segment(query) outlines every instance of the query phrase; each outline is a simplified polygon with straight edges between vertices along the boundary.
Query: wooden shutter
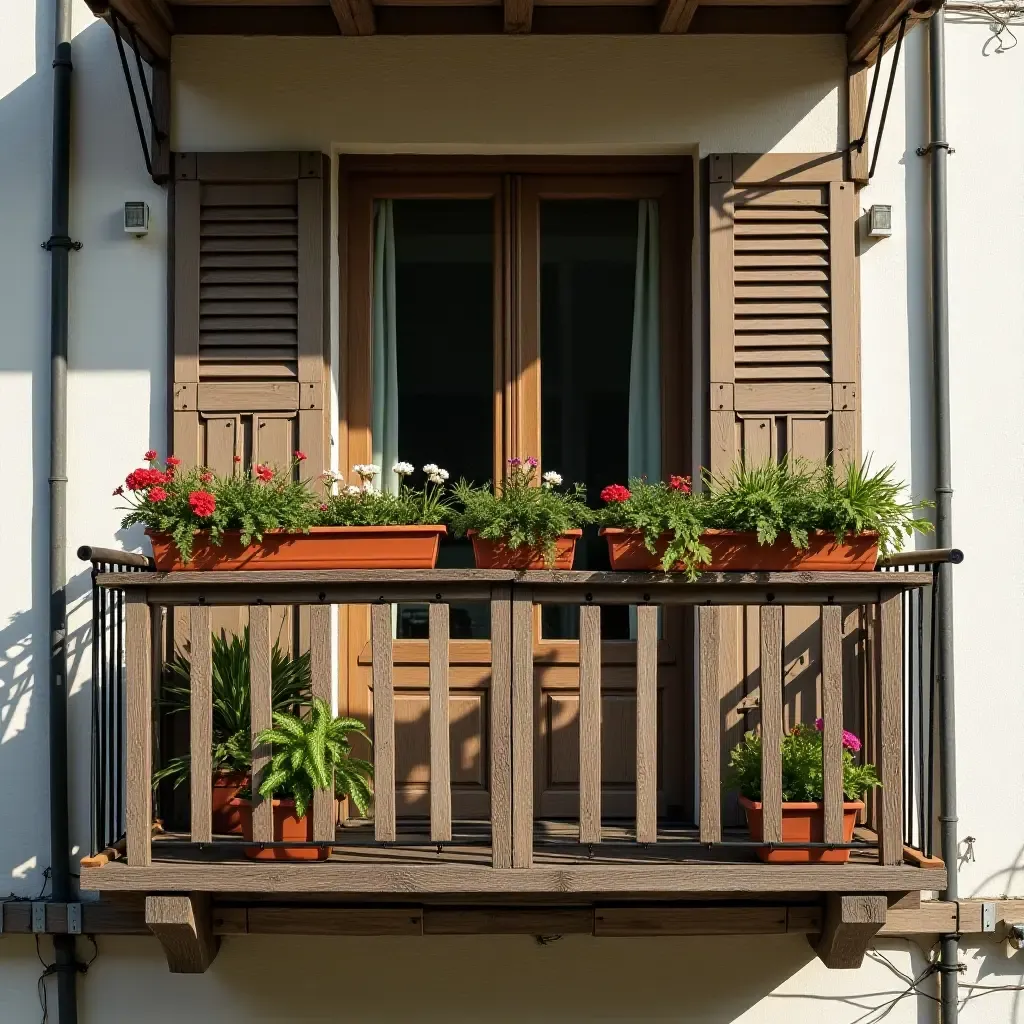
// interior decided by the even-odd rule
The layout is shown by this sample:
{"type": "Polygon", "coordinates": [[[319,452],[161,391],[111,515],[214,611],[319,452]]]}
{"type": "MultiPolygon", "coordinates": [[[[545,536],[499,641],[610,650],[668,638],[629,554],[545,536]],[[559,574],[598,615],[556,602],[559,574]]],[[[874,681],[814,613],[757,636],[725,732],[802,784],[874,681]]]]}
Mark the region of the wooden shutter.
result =
{"type": "MultiPolygon", "coordinates": [[[[856,195],[853,183],[843,180],[843,154],[728,154],[709,157],[709,464],[713,473],[727,473],[741,458],[748,463],[791,456],[844,463],[859,457],[858,379],[859,371],[858,293],[855,251],[856,195]]],[[[722,627],[735,635],[735,644],[723,644],[723,758],[746,729],[756,725],[760,666],[760,641],[757,609],[727,612],[722,627]]],[[[817,609],[785,609],[785,707],[789,725],[816,718],[820,702],[820,623],[817,609]]],[[[844,620],[849,657],[856,657],[859,623],[857,610],[849,610],[844,620]]],[[[854,728],[854,701],[846,701],[847,723],[854,728]]],[[[736,820],[734,806],[724,808],[728,820],[736,820]]]]}

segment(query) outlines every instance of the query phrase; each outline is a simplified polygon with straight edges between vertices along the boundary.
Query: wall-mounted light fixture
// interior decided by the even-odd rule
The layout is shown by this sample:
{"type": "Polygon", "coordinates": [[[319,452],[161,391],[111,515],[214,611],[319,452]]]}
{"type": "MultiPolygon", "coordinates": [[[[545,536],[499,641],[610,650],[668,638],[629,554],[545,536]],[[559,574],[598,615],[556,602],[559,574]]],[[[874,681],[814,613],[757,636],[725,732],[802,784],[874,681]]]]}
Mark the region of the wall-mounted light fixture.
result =
{"type": "Polygon", "coordinates": [[[869,208],[869,224],[868,237],[873,238],[889,237],[892,233],[892,205],[881,205],[875,204],[869,208]]]}
{"type": "Polygon", "coordinates": [[[124,232],[136,236],[143,236],[147,234],[149,229],[149,207],[145,202],[137,201],[129,201],[124,203],[124,232]]]}

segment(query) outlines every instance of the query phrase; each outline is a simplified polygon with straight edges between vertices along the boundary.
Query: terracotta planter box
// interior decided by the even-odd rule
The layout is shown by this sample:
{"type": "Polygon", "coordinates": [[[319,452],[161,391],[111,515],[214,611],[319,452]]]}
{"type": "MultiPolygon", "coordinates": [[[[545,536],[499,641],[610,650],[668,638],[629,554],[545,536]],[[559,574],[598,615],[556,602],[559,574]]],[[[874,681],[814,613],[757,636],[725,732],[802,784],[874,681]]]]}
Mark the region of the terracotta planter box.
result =
{"type": "Polygon", "coordinates": [[[576,543],[582,535],[582,529],[575,529],[566,532],[556,539],[556,551],[554,564],[547,564],[543,549],[531,546],[522,546],[516,549],[508,549],[502,541],[486,540],[479,537],[476,531],[467,531],[472,541],[476,568],[484,569],[529,570],[551,569],[571,570],[573,565],[576,543]]]}
{"type": "Polygon", "coordinates": [[[414,525],[377,527],[313,527],[308,534],[274,531],[267,532],[260,543],[242,548],[239,531],[225,531],[222,545],[211,544],[205,531],[197,532],[191,562],[183,563],[169,535],[146,531],[152,542],[156,569],[160,571],[203,570],[281,570],[382,568],[391,569],[428,569],[435,568],[440,539],[447,532],[444,525],[414,525]]]}
{"type": "MultiPolygon", "coordinates": [[[[832,534],[824,531],[815,531],[810,535],[808,549],[795,548],[787,535],[781,536],[771,545],[760,545],[754,533],[718,530],[708,530],[701,537],[711,552],[712,561],[703,571],[872,571],[875,567],[878,555],[878,535],[868,532],[858,535],[847,535],[839,545],[832,534]]],[[[661,571],[661,559],[668,544],[668,537],[663,537],[656,546],[658,554],[653,554],[646,548],[642,532],[638,530],[605,527],[599,533],[607,539],[612,570],[661,571]]]]}
{"type": "MultiPolygon", "coordinates": [[[[782,841],[786,843],[824,842],[824,805],[822,801],[782,803],[782,841]]],[[[801,849],[758,848],[757,854],[762,861],[770,863],[847,863],[851,850],[817,848],[801,849]]],[[[745,811],[750,839],[763,842],[763,804],[740,796],[738,801],[745,811]]],[[[851,843],[858,815],[866,806],[860,801],[848,801],[843,803],[843,843],[851,843]]]]}
{"type": "MultiPolygon", "coordinates": [[[[278,842],[313,842],[313,810],[311,806],[305,817],[299,820],[295,815],[295,805],[292,799],[273,799],[273,841],[278,842]]],[[[326,847],[247,847],[244,852],[249,859],[266,860],[327,860],[334,848],[326,847]]],[[[245,841],[253,841],[253,808],[250,800],[237,797],[231,803],[238,811],[241,821],[241,830],[245,841]]]]}
{"type": "Polygon", "coordinates": [[[212,797],[212,833],[221,835],[242,834],[242,820],[236,800],[241,790],[249,785],[249,774],[242,772],[220,772],[214,774],[212,797]]]}

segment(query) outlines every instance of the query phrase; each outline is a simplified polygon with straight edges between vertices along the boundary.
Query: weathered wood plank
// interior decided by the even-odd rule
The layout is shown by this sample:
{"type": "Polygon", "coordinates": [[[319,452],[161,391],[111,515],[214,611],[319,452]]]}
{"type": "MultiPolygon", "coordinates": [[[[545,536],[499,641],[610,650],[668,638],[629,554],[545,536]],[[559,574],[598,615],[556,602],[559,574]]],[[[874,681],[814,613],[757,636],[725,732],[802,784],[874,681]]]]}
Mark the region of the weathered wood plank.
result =
{"type": "Polygon", "coordinates": [[[658,606],[651,604],[637,606],[637,680],[636,703],[637,724],[636,747],[636,823],[637,841],[641,843],[655,843],[657,836],[657,650],[658,606]]]}
{"type": "Polygon", "coordinates": [[[374,760],[374,816],[375,836],[378,842],[392,842],[396,839],[395,737],[392,644],[392,610],[389,604],[378,603],[371,606],[371,624],[374,760]]]}
{"type": "Polygon", "coordinates": [[[601,839],[601,611],[598,605],[586,604],[580,607],[580,634],[579,647],[580,669],[579,727],[580,843],[599,843],[601,839]]]}
{"type": "Polygon", "coordinates": [[[901,592],[886,589],[883,593],[879,608],[880,671],[879,675],[880,755],[879,775],[882,783],[880,792],[879,849],[881,864],[896,865],[903,862],[902,815],[902,671],[903,666],[902,597],[901,592]]]}
{"type": "Polygon", "coordinates": [[[787,932],[787,908],[781,905],[771,906],[656,907],[641,906],[605,907],[596,908],[594,914],[594,935],[600,937],[620,937],[654,935],[778,934],[787,932]]]}
{"type": "Polygon", "coordinates": [[[511,934],[540,935],[593,934],[594,912],[590,907],[444,907],[428,906],[424,908],[423,934],[438,935],[459,935],[511,934]]]}
{"type": "Polygon", "coordinates": [[[824,842],[843,843],[843,764],[842,760],[843,708],[843,688],[842,671],[843,663],[842,608],[834,605],[822,607],[822,684],[823,756],[824,842]]]}
{"type": "Polygon", "coordinates": [[[428,634],[429,638],[429,723],[431,827],[431,839],[436,842],[452,840],[452,830],[449,704],[449,605],[435,602],[429,606],[428,634]]]}
{"type": "Polygon", "coordinates": [[[514,868],[529,868],[532,864],[533,828],[534,745],[533,605],[531,592],[527,589],[517,589],[513,591],[511,648],[512,656],[512,847],[514,868]]]}
{"type": "Polygon", "coordinates": [[[534,0],[503,0],[503,15],[504,31],[508,33],[529,33],[532,27],[534,0]]]}
{"type": "Polygon", "coordinates": [[[261,731],[272,727],[272,700],[270,607],[266,605],[251,605],[249,609],[250,669],[250,731],[252,742],[253,839],[264,842],[273,841],[273,801],[260,797],[258,790],[271,757],[270,745],[256,742],[261,731]]]}
{"type": "Polygon", "coordinates": [[[212,648],[211,611],[208,606],[193,606],[190,610],[191,629],[190,654],[190,752],[191,837],[194,842],[206,842],[212,840],[212,772],[211,753],[213,741],[212,716],[212,648]]]}
{"type": "Polygon", "coordinates": [[[247,910],[247,934],[340,936],[347,935],[423,935],[423,909],[419,907],[275,907],[253,906],[247,910]]]}
{"type": "Polygon", "coordinates": [[[760,608],[761,659],[760,663],[761,679],[762,791],[763,838],[767,842],[782,842],[782,779],[781,746],[783,735],[783,701],[782,656],[783,610],[780,606],[766,605],[760,608]]]}
{"type": "Polygon", "coordinates": [[[508,869],[512,867],[512,752],[511,729],[512,702],[511,693],[511,587],[501,586],[492,589],[490,610],[491,622],[491,699],[490,778],[492,852],[492,866],[496,869],[508,869]]]}
{"type": "Polygon", "coordinates": [[[721,723],[719,690],[721,629],[722,609],[711,606],[700,606],[698,613],[700,668],[699,693],[700,722],[699,729],[700,759],[700,807],[699,822],[701,843],[711,843],[721,840],[720,746],[721,723]]]}
{"type": "MultiPolygon", "coordinates": [[[[311,681],[311,695],[331,706],[333,701],[331,671],[331,613],[329,605],[313,605],[308,607],[311,681]]],[[[315,791],[312,815],[313,837],[315,841],[329,841],[334,838],[336,815],[333,787],[329,790],[315,791]]]]}
{"type": "Polygon", "coordinates": [[[684,33],[688,31],[698,6],[698,0],[668,0],[664,5],[659,23],[659,31],[663,33],[684,33]]]}
{"type": "Polygon", "coordinates": [[[815,951],[829,969],[855,969],[861,966],[866,950],[876,934],[886,921],[887,909],[887,897],[880,895],[849,895],[831,893],[826,898],[823,930],[815,951]]]}
{"type": "Polygon", "coordinates": [[[181,896],[150,896],[146,898],[145,911],[146,924],[161,943],[171,973],[204,973],[215,958],[220,941],[212,932],[212,910],[210,894],[194,893],[181,896]]]}
{"type": "Polygon", "coordinates": [[[127,592],[125,597],[126,720],[126,851],[128,862],[131,866],[146,867],[151,863],[152,786],[152,746],[153,648],[152,625],[145,590],[127,592]]]}

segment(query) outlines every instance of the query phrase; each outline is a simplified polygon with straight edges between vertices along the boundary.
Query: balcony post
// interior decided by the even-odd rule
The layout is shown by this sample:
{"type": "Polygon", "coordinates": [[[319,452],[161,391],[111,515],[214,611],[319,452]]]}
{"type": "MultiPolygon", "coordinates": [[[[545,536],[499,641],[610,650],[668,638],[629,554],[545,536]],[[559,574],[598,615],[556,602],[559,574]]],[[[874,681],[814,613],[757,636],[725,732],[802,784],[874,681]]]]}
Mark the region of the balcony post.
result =
{"type": "Polygon", "coordinates": [[[126,645],[126,852],[129,865],[133,867],[148,867],[151,863],[152,800],[152,759],[153,637],[152,622],[145,588],[132,588],[125,593],[126,645]]]}

